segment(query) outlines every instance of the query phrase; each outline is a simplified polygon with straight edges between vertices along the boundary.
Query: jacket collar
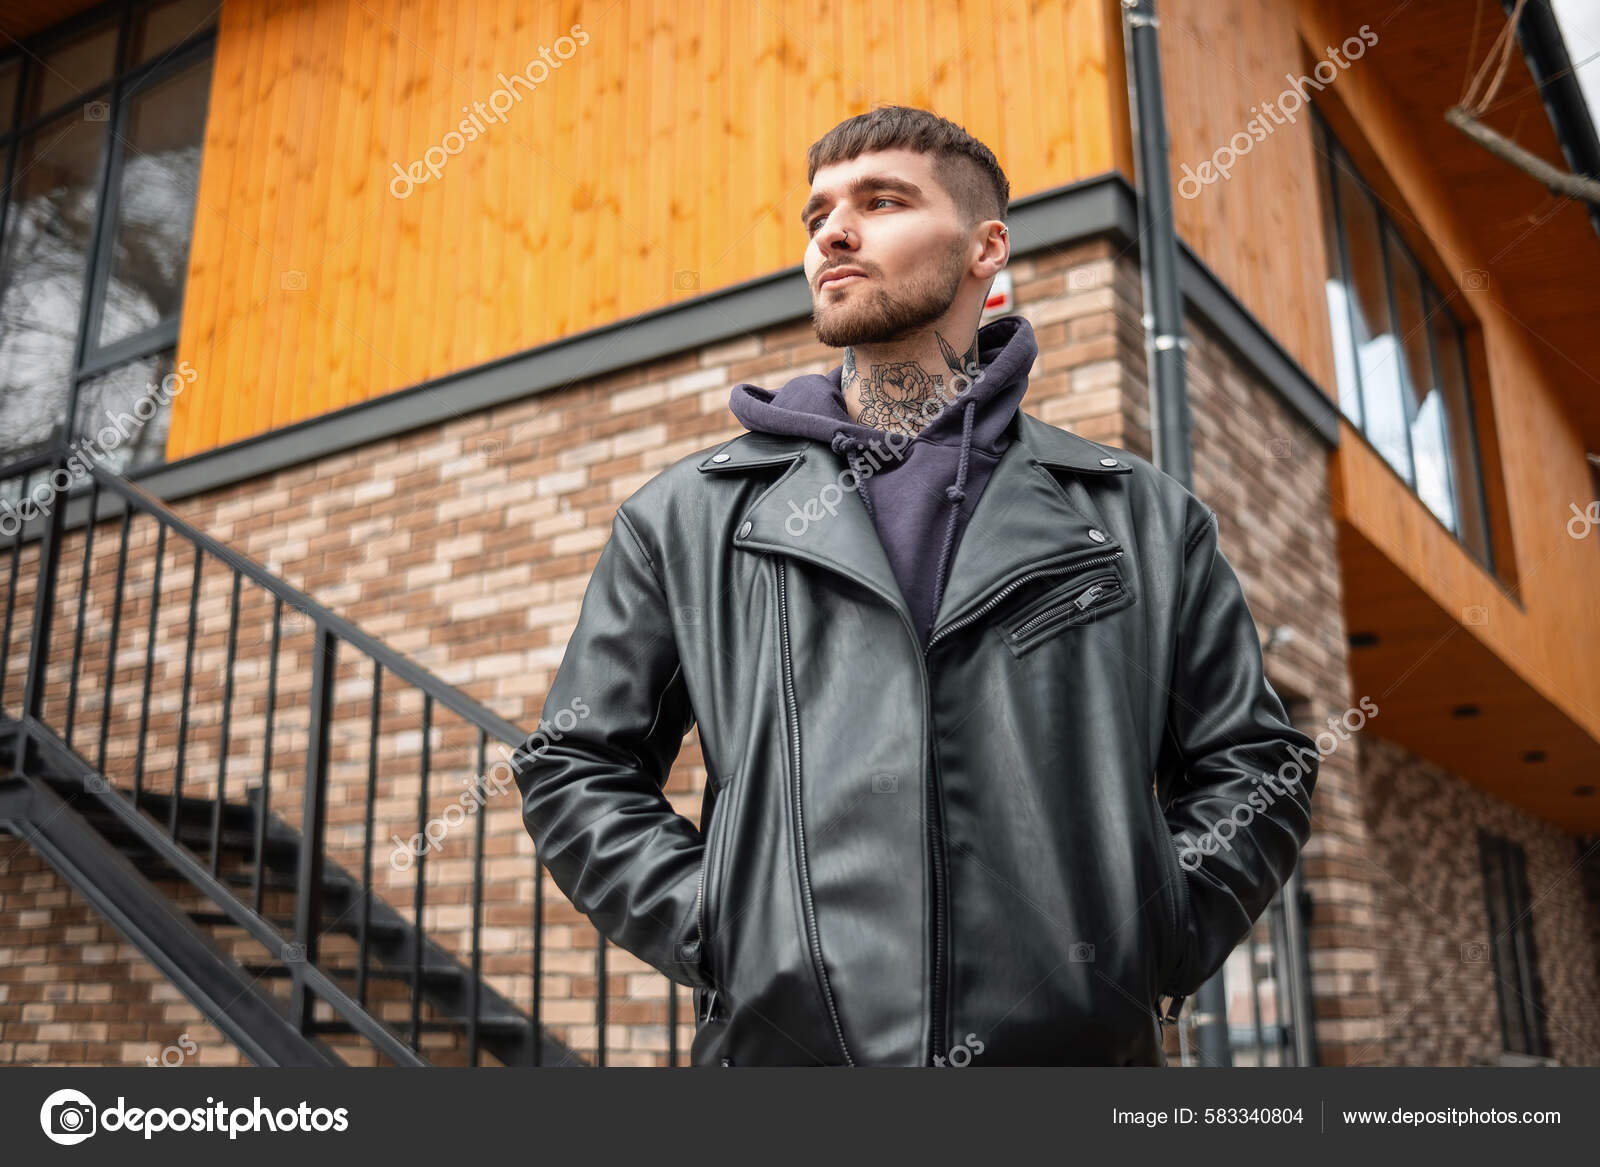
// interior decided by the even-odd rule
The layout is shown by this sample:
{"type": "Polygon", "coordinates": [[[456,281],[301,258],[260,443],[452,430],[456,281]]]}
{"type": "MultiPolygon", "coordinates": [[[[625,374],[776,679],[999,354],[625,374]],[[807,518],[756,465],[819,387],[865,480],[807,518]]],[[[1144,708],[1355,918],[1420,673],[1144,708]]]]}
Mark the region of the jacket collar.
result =
{"type": "MultiPolygon", "coordinates": [[[[1120,549],[1116,540],[1073,505],[1048,468],[1095,476],[1132,474],[1132,465],[1116,452],[1018,411],[1010,434],[1013,440],[994,469],[958,545],[934,626],[934,635],[1012,581],[1035,568],[1120,549]]],[[[820,441],[748,431],[702,458],[697,468],[708,475],[782,465],[786,469],[740,517],[733,536],[734,545],[751,551],[782,554],[815,563],[866,586],[912,620],[872,520],[849,481],[847,462],[820,441]]]]}

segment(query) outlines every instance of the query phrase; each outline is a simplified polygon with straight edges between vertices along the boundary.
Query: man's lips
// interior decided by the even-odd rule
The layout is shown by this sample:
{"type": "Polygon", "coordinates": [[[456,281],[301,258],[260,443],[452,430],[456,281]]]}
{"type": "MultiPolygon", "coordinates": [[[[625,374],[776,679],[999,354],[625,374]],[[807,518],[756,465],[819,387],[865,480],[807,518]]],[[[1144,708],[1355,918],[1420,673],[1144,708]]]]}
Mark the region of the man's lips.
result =
{"type": "Polygon", "coordinates": [[[867,278],[863,274],[855,272],[847,272],[843,273],[830,273],[824,276],[819,288],[843,285],[852,280],[861,280],[867,278]]]}

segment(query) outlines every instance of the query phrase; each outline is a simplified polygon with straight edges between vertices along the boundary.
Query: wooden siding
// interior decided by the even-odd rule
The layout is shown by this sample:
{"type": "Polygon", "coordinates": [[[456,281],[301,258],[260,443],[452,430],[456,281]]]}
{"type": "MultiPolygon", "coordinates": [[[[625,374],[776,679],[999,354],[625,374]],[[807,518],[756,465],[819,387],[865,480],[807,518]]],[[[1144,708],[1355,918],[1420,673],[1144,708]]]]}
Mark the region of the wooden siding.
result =
{"type": "MultiPolygon", "coordinates": [[[[1378,646],[1351,650],[1351,700],[1370,694],[1385,711],[1373,729],[1567,830],[1597,829],[1596,799],[1572,795],[1600,769],[1600,548],[1568,536],[1565,523],[1592,495],[1584,447],[1595,449],[1594,386],[1600,289],[1591,275],[1600,245],[1578,206],[1557,207],[1541,188],[1469,143],[1441,119],[1505,18],[1491,3],[1474,40],[1470,9],[1444,0],[1418,0],[1397,7],[1374,0],[1285,4],[1270,0],[1192,0],[1162,4],[1160,31],[1174,180],[1210,156],[1290,82],[1367,24],[1379,41],[1313,98],[1456,313],[1465,322],[1499,578],[1473,560],[1363,438],[1347,424],[1330,472],[1330,504],[1340,522],[1346,622],[1352,633],[1377,633],[1378,646]],[[1590,322],[1587,337],[1567,324],[1582,308],[1590,322]],[[1475,720],[1451,716],[1458,703],[1482,708],[1475,720]],[[1539,749],[1545,761],[1524,762],[1524,752],[1539,749]]],[[[1230,176],[1174,203],[1179,233],[1331,397],[1336,395],[1324,284],[1326,276],[1310,115],[1303,110],[1240,157],[1230,176]]],[[[1522,59],[1515,53],[1491,122],[1561,166],[1562,158],[1522,59]]]]}
{"type": "Polygon", "coordinates": [[[807,193],[805,148],[840,120],[886,102],[926,106],[960,123],[995,149],[1018,197],[1109,170],[1127,149],[1113,113],[1124,101],[1115,0],[1052,0],[1031,4],[893,0],[883,3],[622,0],[616,3],[373,0],[357,3],[226,0],[221,21],[179,355],[200,371],[200,385],[176,401],[167,457],[176,459],[799,263],[805,243],[794,218],[807,193]],[[588,43],[464,147],[403,199],[394,167],[416,163],[509,76],[579,24],[588,43]]]}

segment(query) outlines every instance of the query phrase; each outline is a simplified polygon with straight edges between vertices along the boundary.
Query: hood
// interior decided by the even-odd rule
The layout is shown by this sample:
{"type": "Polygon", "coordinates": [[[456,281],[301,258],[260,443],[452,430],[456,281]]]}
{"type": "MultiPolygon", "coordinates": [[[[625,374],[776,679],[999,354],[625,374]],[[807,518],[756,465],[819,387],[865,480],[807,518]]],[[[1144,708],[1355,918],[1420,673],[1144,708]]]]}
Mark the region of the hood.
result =
{"type": "MultiPolygon", "coordinates": [[[[997,456],[1009,444],[1005,436],[1027,387],[1027,377],[1038,352],[1031,325],[1024,317],[1013,315],[998,318],[977,330],[980,376],[953,399],[909,442],[953,446],[961,445],[967,406],[972,405],[972,446],[997,456]]],[[[825,374],[806,374],[793,378],[775,392],[747,382],[735,385],[730,394],[730,411],[747,429],[787,436],[803,436],[833,445],[838,433],[863,444],[885,440],[885,431],[852,421],[842,396],[842,363],[825,374]]]]}

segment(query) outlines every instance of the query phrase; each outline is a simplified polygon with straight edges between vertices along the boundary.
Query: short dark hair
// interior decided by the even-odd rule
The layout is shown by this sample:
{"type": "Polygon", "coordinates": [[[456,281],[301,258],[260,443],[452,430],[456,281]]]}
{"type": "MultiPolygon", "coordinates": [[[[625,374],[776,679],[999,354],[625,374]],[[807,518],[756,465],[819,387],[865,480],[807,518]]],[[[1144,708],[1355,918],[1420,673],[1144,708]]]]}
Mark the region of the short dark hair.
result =
{"type": "Polygon", "coordinates": [[[865,153],[902,148],[932,155],[934,176],[947,191],[968,228],[986,219],[1006,219],[1009,208],[1009,183],[993,152],[955,123],[923,109],[896,105],[885,105],[842,121],[810,146],[807,155],[807,182],[811,182],[819,168],[845,162],[865,153]]]}

